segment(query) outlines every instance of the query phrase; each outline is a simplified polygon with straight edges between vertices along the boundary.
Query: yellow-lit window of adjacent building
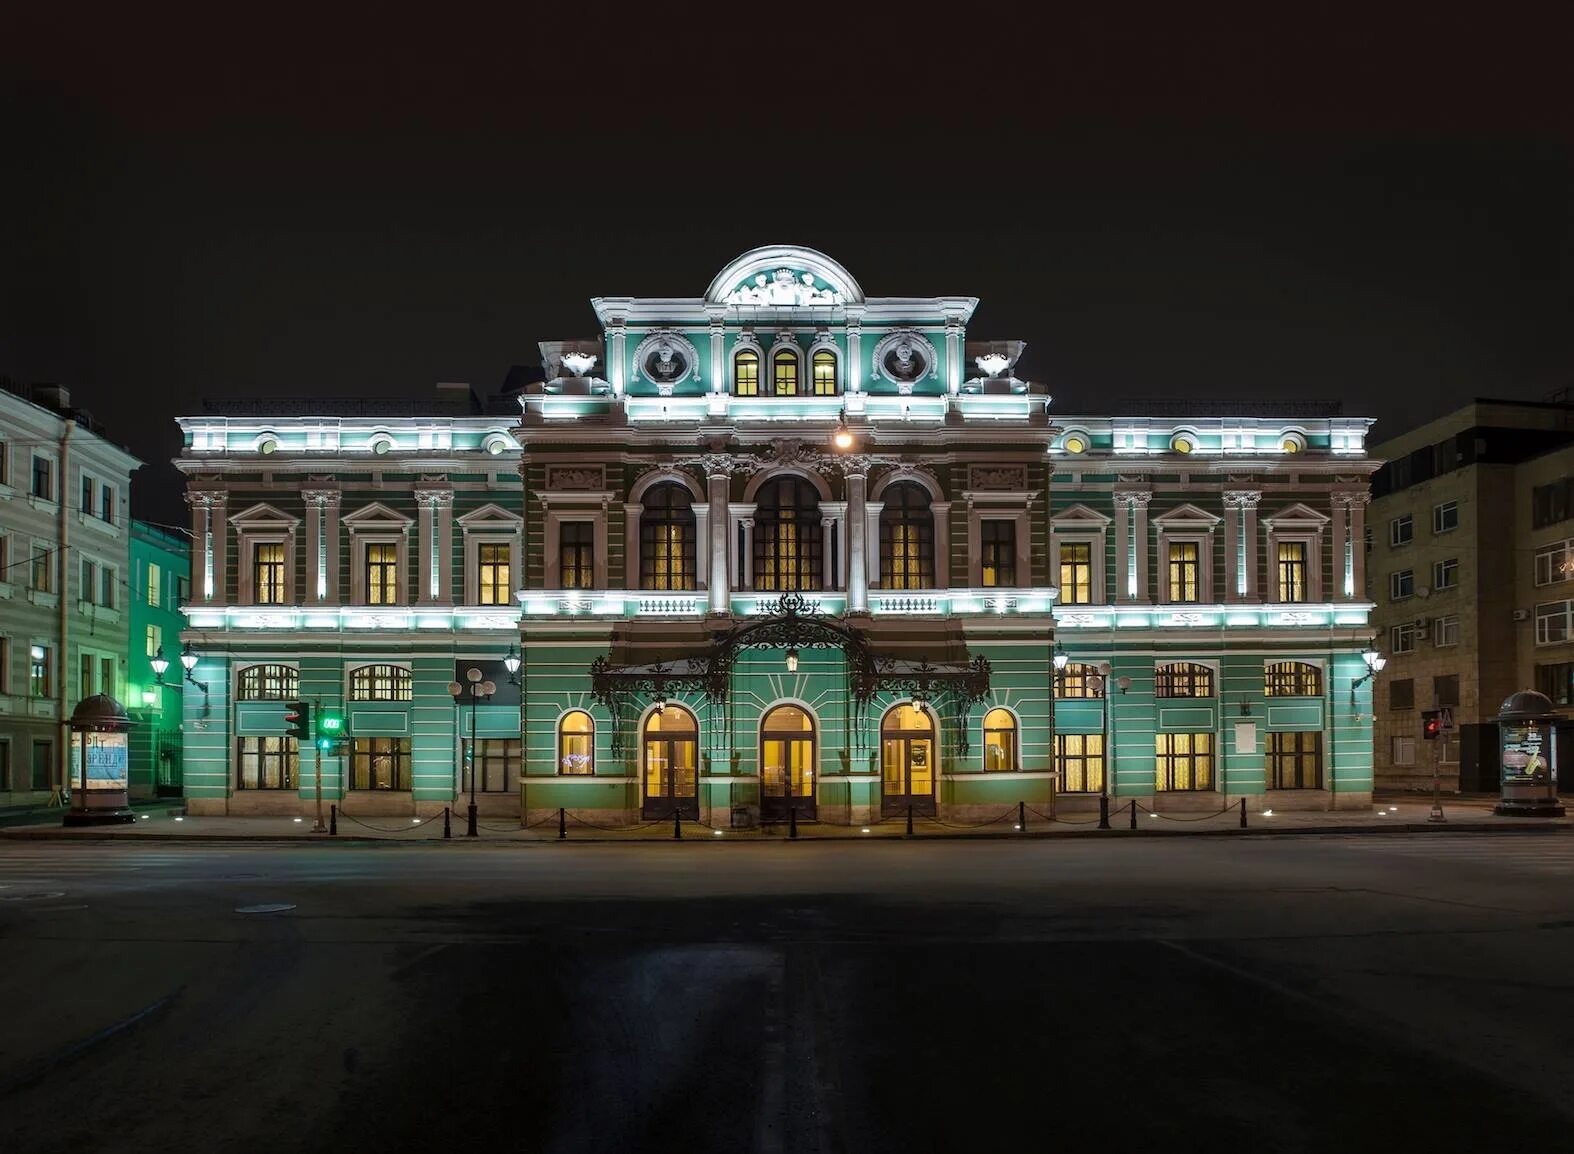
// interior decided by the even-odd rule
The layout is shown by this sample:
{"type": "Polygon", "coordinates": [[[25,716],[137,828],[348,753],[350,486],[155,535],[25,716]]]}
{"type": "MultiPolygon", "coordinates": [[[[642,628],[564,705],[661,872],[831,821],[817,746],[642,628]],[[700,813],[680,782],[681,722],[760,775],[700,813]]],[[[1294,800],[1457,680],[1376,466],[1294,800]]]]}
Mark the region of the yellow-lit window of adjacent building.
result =
{"type": "Polygon", "coordinates": [[[1278,543],[1277,559],[1278,601],[1283,602],[1304,602],[1308,599],[1307,584],[1307,543],[1303,541],[1290,541],[1278,543]]]}
{"type": "Polygon", "coordinates": [[[1089,604],[1093,601],[1091,595],[1092,575],[1092,544],[1088,542],[1063,542],[1060,546],[1060,594],[1058,600],[1060,604],[1089,604]]]}
{"type": "Polygon", "coordinates": [[[478,546],[478,600],[481,605],[508,605],[511,599],[510,562],[510,547],[508,543],[484,542],[478,546]]]}
{"type": "Polygon", "coordinates": [[[366,600],[369,605],[393,605],[398,603],[397,573],[398,565],[398,548],[394,543],[374,543],[366,544],[365,560],[366,580],[366,600]]]}
{"type": "Polygon", "coordinates": [[[281,604],[285,603],[285,572],[284,545],[278,541],[256,544],[253,557],[254,601],[258,605],[281,604]]]}
{"type": "Polygon", "coordinates": [[[1100,793],[1104,787],[1104,739],[1103,734],[1060,733],[1055,736],[1056,769],[1059,774],[1059,790],[1076,793],[1100,793]]]}
{"type": "Polygon", "coordinates": [[[161,604],[162,586],[162,578],[161,567],[154,563],[148,563],[146,570],[147,587],[146,591],[148,607],[158,608],[161,604]]]}
{"type": "Polygon", "coordinates": [[[1179,603],[1194,603],[1200,600],[1200,545],[1194,541],[1169,542],[1168,551],[1168,575],[1169,601],[1179,603]]]}

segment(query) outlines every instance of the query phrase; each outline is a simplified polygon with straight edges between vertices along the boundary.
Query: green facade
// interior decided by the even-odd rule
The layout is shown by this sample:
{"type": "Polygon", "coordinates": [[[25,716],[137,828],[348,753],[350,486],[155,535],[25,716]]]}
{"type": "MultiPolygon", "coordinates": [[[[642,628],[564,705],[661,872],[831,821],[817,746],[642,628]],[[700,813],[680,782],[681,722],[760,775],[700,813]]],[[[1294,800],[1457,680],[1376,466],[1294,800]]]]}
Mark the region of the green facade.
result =
{"type": "Polygon", "coordinates": [[[781,817],[858,824],[916,809],[962,820],[992,819],[1016,805],[1094,808],[1101,792],[1164,809],[1368,805],[1371,791],[1370,688],[1361,654],[1371,640],[1361,580],[1366,420],[1335,415],[1065,416],[1013,370],[1021,343],[967,341],[973,298],[868,298],[840,265],[806,249],[764,249],[731,264],[703,299],[597,298],[600,340],[542,343],[543,378],[487,407],[440,402],[419,417],[338,411],[183,419],[197,553],[186,630],[206,692],[185,693],[186,796],[206,812],[308,812],[318,793],[311,748],[267,781],[269,753],[283,767],[286,700],[344,711],[351,746],[322,760],[322,795],[353,815],[424,815],[467,800],[473,776],[481,811],[512,821],[548,821],[561,807],[579,820],[613,824],[687,816],[720,826],[781,817]],[[448,692],[475,666],[498,690],[473,710],[448,692]],[[830,396],[812,393],[815,351],[835,354],[830,396]],[[748,355],[757,356],[758,394],[738,395],[748,355]],[[472,723],[481,758],[465,758],[472,723]]]}
{"type": "Polygon", "coordinates": [[[135,723],[130,732],[129,786],[133,797],[180,794],[182,787],[182,693],[185,687],[178,658],[185,619],[180,607],[190,596],[190,542],[156,526],[134,520],[130,535],[130,577],[127,590],[129,629],[125,704],[135,723]],[[170,663],[162,678],[156,675],[150,661],[159,653],[170,663]]]}

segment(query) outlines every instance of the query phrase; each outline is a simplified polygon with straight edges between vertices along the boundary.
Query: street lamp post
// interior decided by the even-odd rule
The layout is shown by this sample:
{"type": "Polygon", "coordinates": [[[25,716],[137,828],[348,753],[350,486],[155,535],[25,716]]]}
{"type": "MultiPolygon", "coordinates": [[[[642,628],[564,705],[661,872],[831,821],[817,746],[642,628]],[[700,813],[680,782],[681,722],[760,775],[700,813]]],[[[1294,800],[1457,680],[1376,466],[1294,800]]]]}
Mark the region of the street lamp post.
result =
{"type": "Polygon", "coordinates": [[[458,706],[468,693],[471,704],[472,724],[469,744],[466,748],[466,760],[469,764],[470,794],[467,815],[467,837],[477,837],[476,760],[475,756],[476,736],[476,709],[481,697],[490,698],[496,691],[495,683],[483,680],[483,675],[480,669],[472,667],[466,671],[466,685],[454,680],[449,683],[448,690],[458,706]]]}
{"type": "MultiPolygon", "coordinates": [[[[1100,810],[1099,829],[1110,829],[1108,818],[1110,794],[1109,789],[1109,779],[1114,763],[1111,748],[1109,718],[1109,691],[1113,666],[1108,662],[1102,662],[1096,672],[1085,675],[1096,680],[1101,708],[1101,740],[1103,747],[1103,767],[1100,777],[1100,810]]],[[[1057,683],[1069,663],[1069,658],[1057,640],[1052,659],[1057,683]]],[[[1116,685],[1123,694],[1129,690],[1131,679],[1125,675],[1114,679],[1116,685]]],[[[1050,705],[1053,710],[1053,697],[1050,705]]]]}

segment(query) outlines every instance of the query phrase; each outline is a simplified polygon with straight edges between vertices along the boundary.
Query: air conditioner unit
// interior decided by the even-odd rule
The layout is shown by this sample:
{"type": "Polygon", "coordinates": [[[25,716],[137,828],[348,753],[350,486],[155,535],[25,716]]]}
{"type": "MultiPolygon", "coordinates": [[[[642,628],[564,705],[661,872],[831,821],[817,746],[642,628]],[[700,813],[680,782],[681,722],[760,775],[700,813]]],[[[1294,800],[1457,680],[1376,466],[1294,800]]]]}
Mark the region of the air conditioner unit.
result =
{"type": "Polygon", "coordinates": [[[1531,616],[1531,610],[1522,608],[1517,608],[1512,611],[1512,619],[1517,622],[1529,620],[1531,616]]]}
{"type": "Polygon", "coordinates": [[[1416,629],[1425,631],[1424,630],[1428,629],[1431,623],[1430,619],[1426,617],[1418,617],[1414,623],[1416,629]]]}

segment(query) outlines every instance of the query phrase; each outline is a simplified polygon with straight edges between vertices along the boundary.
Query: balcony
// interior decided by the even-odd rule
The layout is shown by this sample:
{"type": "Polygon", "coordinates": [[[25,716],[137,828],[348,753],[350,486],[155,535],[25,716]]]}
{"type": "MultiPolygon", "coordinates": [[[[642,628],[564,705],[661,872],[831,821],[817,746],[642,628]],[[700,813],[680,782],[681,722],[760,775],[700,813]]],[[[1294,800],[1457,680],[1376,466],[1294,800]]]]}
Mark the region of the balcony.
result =
{"type": "Polygon", "coordinates": [[[1070,630],[1179,629],[1207,629],[1260,628],[1273,629],[1298,628],[1366,627],[1372,605],[1366,602],[1295,604],[1272,603],[1213,605],[1196,604],[1176,605],[1058,605],[1054,613],[1057,629],[1070,630]]]}

